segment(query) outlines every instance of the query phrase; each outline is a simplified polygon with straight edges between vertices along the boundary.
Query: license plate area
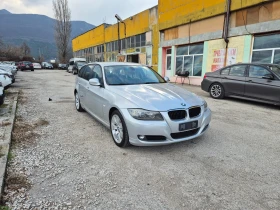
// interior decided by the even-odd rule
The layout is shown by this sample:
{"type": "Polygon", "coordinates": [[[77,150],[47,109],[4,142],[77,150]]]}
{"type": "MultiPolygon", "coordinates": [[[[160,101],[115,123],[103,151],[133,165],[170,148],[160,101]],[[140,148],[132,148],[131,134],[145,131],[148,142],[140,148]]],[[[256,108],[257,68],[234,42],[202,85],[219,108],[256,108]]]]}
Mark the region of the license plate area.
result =
{"type": "Polygon", "coordinates": [[[179,124],[179,131],[183,131],[190,130],[198,128],[198,121],[194,121],[190,122],[184,123],[179,124]]]}

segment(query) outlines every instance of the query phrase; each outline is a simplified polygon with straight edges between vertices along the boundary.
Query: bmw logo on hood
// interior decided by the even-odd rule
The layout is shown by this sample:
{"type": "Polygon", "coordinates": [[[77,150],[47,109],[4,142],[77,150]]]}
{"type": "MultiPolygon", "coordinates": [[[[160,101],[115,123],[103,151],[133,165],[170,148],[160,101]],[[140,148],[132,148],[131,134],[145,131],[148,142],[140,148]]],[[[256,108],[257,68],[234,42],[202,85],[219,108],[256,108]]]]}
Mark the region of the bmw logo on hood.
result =
{"type": "Polygon", "coordinates": [[[181,103],[182,106],[186,106],[186,104],[185,103],[181,103]]]}

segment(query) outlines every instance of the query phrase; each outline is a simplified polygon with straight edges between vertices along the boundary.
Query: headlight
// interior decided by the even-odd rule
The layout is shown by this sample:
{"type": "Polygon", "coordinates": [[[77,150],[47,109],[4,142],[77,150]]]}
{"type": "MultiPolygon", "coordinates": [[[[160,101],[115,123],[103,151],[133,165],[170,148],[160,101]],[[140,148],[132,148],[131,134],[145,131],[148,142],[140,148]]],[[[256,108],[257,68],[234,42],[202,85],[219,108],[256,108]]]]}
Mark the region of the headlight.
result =
{"type": "Polygon", "coordinates": [[[208,107],[208,105],[206,101],[204,101],[204,106],[203,104],[204,108],[204,111],[206,111],[208,107]]]}
{"type": "Polygon", "coordinates": [[[154,121],[162,121],[164,120],[161,114],[159,113],[161,112],[149,111],[141,109],[128,109],[128,111],[132,117],[139,120],[154,121]]]}

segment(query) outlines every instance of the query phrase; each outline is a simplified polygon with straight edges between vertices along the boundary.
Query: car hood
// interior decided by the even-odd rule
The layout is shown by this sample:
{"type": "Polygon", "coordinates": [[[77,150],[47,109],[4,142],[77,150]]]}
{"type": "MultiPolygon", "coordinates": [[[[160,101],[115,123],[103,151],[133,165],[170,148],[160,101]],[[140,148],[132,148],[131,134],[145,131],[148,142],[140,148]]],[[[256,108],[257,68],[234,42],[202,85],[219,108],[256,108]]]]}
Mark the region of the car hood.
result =
{"type": "Polygon", "coordinates": [[[162,84],[152,84],[136,85],[114,86],[109,86],[108,90],[112,92],[116,96],[116,101],[121,107],[119,108],[142,108],[147,110],[160,111],[165,111],[173,109],[179,109],[188,108],[194,106],[199,106],[203,105],[204,101],[199,97],[197,95],[175,85],[168,83],[162,84]],[[123,102],[123,98],[130,101],[136,107],[124,107],[120,104],[127,104],[123,102]]]}

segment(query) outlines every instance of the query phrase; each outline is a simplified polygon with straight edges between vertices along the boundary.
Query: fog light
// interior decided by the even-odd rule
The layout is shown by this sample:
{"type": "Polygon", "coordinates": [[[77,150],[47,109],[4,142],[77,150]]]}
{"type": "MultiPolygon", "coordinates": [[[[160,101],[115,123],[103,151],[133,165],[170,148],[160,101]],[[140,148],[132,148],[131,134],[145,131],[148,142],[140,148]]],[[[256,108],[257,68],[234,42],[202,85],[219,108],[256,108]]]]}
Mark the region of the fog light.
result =
{"type": "Polygon", "coordinates": [[[141,140],[145,140],[146,137],[143,135],[138,135],[138,138],[141,140]]]}

